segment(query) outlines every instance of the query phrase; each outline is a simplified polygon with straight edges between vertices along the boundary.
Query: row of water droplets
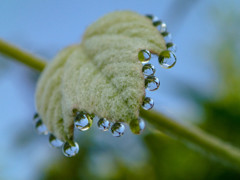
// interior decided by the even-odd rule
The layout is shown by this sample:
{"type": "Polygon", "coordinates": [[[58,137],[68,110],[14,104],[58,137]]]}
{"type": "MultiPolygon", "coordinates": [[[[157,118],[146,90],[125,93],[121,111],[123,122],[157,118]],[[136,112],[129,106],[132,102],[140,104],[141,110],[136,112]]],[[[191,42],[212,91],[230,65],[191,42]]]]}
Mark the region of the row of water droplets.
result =
{"type": "MultiPolygon", "coordinates": [[[[47,128],[42,121],[38,114],[36,112],[33,119],[34,119],[35,127],[37,131],[40,135],[47,135],[49,134],[49,144],[53,147],[59,148],[62,147],[62,151],[65,156],[70,157],[74,156],[78,153],[79,149],[79,147],[78,143],[71,140],[68,141],[64,143],[64,142],[56,138],[53,134],[49,133],[48,133],[47,128]]],[[[98,118],[98,120],[97,125],[99,129],[103,131],[107,131],[110,130],[113,136],[118,137],[122,136],[123,135],[125,130],[125,126],[121,122],[117,122],[113,123],[108,120],[105,118],[98,118]]],[[[94,115],[83,112],[78,111],[74,113],[76,114],[74,121],[74,126],[80,131],[87,131],[92,126],[94,117],[97,118],[94,115]]],[[[130,128],[132,132],[136,134],[140,134],[143,130],[145,128],[145,124],[143,120],[139,119],[135,119],[137,120],[132,120],[130,123],[130,128]]]]}
{"type": "MultiPolygon", "coordinates": [[[[146,17],[152,20],[152,24],[157,28],[163,37],[165,41],[167,49],[161,52],[159,56],[158,55],[158,59],[160,66],[166,69],[170,69],[171,68],[176,64],[176,60],[177,60],[175,55],[174,52],[176,52],[176,45],[172,42],[172,38],[171,34],[167,31],[167,24],[160,20],[155,16],[151,15],[146,15],[146,17]]],[[[154,75],[156,71],[155,67],[151,64],[147,63],[151,60],[151,54],[149,50],[144,49],[139,51],[138,56],[139,61],[141,61],[143,65],[142,70],[143,74],[145,78],[145,88],[150,91],[154,91],[158,89],[160,85],[160,83],[159,79],[155,76],[154,75]]],[[[143,103],[142,106],[143,109],[148,110],[152,109],[154,105],[154,102],[152,98],[148,97],[144,97],[143,103]]]]}
{"type": "Polygon", "coordinates": [[[75,156],[79,151],[79,147],[78,143],[71,140],[68,141],[64,143],[64,142],[58,139],[52,134],[47,131],[47,127],[45,125],[42,121],[39,115],[36,112],[33,119],[35,124],[35,128],[38,133],[38,134],[43,135],[48,135],[49,133],[49,144],[53,147],[57,148],[61,148],[62,146],[62,151],[65,156],[70,157],[75,156]]]}
{"type": "Polygon", "coordinates": [[[36,113],[33,118],[35,124],[35,128],[38,133],[38,134],[43,135],[48,135],[49,134],[49,138],[49,142],[52,147],[56,147],[58,148],[62,146],[63,144],[63,142],[55,137],[53,134],[50,134],[49,133],[47,130],[47,128],[43,122],[42,121],[39,115],[37,114],[39,113],[36,113]]]}
{"type": "Polygon", "coordinates": [[[49,133],[48,133],[46,126],[43,123],[41,119],[37,113],[34,116],[35,127],[37,131],[40,135],[47,135],[49,134],[49,144],[53,147],[57,148],[61,148],[62,146],[62,151],[65,156],[70,157],[75,156],[79,151],[79,147],[78,143],[70,140],[64,143],[64,142],[56,138],[53,134],[49,133]]]}
{"type": "MultiPolygon", "coordinates": [[[[121,137],[124,134],[125,128],[124,124],[120,122],[111,122],[105,118],[102,117],[100,118],[92,114],[89,114],[85,112],[76,112],[76,116],[74,121],[75,125],[76,128],[81,131],[85,131],[89,129],[92,126],[93,118],[97,119],[98,122],[97,123],[98,128],[103,131],[107,131],[110,130],[113,136],[117,137],[121,137]]],[[[145,126],[144,122],[140,119],[135,119],[131,121],[129,125],[131,130],[134,134],[140,134],[144,128],[145,126]]]]}
{"type": "MultiPolygon", "coordinates": [[[[73,111],[75,115],[74,124],[76,128],[80,131],[87,131],[92,126],[94,117],[96,120],[97,118],[97,123],[98,129],[105,132],[110,130],[113,136],[116,137],[120,137],[124,134],[125,128],[124,124],[120,122],[117,122],[113,123],[108,120],[105,118],[100,118],[94,115],[95,114],[90,114],[86,112],[74,110],[73,111]]],[[[140,134],[145,127],[145,123],[140,119],[135,119],[137,120],[132,120],[130,123],[130,128],[132,132],[136,134],[140,134]]],[[[76,155],[75,151],[78,146],[76,142],[69,144],[67,141],[64,145],[63,148],[63,154],[68,157],[70,157],[76,155]],[[68,144],[66,145],[65,145],[66,143],[68,144]]]]}
{"type": "MultiPolygon", "coordinates": [[[[171,33],[168,32],[166,23],[161,20],[156,16],[150,15],[146,15],[146,17],[150,19],[151,20],[152,20],[153,27],[154,25],[159,31],[164,38],[166,44],[167,50],[172,52],[176,52],[177,48],[177,47],[172,41],[172,37],[171,33]]],[[[175,60],[168,62],[169,64],[166,66],[162,66],[163,68],[167,68],[167,70],[170,66],[170,68],[174,66],[176,62],[176,57],[175,60]]],[[[162,65],[161,62],[160,64],[162,65]]]]}

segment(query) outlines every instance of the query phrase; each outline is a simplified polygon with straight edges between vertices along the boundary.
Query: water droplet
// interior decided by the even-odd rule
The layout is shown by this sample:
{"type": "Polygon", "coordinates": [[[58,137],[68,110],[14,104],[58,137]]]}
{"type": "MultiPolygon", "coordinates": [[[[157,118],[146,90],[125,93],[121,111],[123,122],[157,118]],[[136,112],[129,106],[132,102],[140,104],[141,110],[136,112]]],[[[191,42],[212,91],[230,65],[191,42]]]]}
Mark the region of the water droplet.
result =
{"type": "Polygon", "coordinates": [[[145,88],[150,91],[153,91],[158,89],[160,85],[160,82],[158,78],[154,76],[147,76],[145,79],[145,88]]]}
{"type": "Polygon", "coordinates": [[[176,44],[175,44],[171,42],[170,42],[166,44],[168,50],[174,52],[178,51],[177,50],[177,48],[176,44]]]}
{"type": "Polygon", "coordinates": [[[164,38],[166,44],[172,42],[172,37],[171,33],[170,33],[166,31],[161,33],[164,38]]]}
{"type": "Polygon", "coordinates": [[[161,54],[160,54],[158,59],[161,66],[162,67],[166,69],[172,68],[176,63],[176,59],[177,61],[175,54],[168,50],[164,50],[166,51],[162,51],[161,54]]]}
{"type": "Polygon", "coordinates": [[[153,99],[149,97],[145,97],[143,101],[142,107],[143,109],[148,110],[152,109],[154,105],[154,103],[153,99]]]}
{"type": "Polygon", "coordinates": [[[38,134],[43,135],[47,135],[48,133],[47,128],[43,123],[41,119],[40,119],[36,122],[35,126],[36,130],[37,130],[38,134]]]}
{"type": "Polygon", "coordinates": [[[140,50],[138,54],[138,57],[139,61],[143,62],[141,63],[145,63],[149,62],[150,58],[151,60],[151,53],[147,50],[140,50]]]}
{"type": "Polygon", "coordinates": [[[74,121],[75,123],[76,128],[77,128],[81,131],[85,131],[89,129],[92,125],[92,116],[87,114],[79,113],[78,114],[75,119],[74,121]]]}
{"type": "Polygon", "coordinates": [[[50,134],[49,137],[49,142],[52,147],[57,147],[58,148],[62,146],[63,144],[63,142],[55,137],[53,134],[50,134]]]}
{"type": "Polygon", "coordinates": [[[77,143],[75,142],[65,142],[62,148],[62,151],[65,156],[70,157],[75,156],[79,151],[79,147],[77,143]]]}
{"type": "Polygon", "coordinates": [[[33,117],[33,123],[36,123],[39,119],[40,121],[40,117],[38,113],[35,113],[33,117]]]}
{"type": "Polygon", "coordinates": [[[144,120],[143,120],[139,118],[140,119],[135,119],[130,122],[130,128],[132,132],[132,133],[137,134],[141,134],[143,131],[145,127],[145,123],[144,120]]]}
{"type": "Polygon", "coordinates": [[[151,18],[153,26],[157,26],[156,27],[162,24],[162,21],[160,20],[159,19],[157,16],[153,16],[152,14],[152,18],[151,18]]]}
{"type": "Polygon", "coordinates": [[[157,28],[160,32],[161,33],[168,31],[167,30],[167,26],[165,22],[161,22],[161,23],[157,28]]]}
{"type": "Polygon", "coordinates": [[[110,122],[104,118],[100,118],[97,124],[98,124],[98,128],[103,131],[107,131],[110,127],[110,122]]]}
{"type": "Polygon", "coordinates": [[[155,67],[151,64],[146,64],[142,67],[142,71],[145,76],[154,75],[155,73],[155,67]]]}
{"type": "Polygon", "coordinates": [[[157,27],[157,28],[160,32],[161,33],[167,31],[167,27],[166,23],[160,20],[159,19],[157,16],[149,15],[147,15],[145,16],[152,20],[152,24],[156,27],[157,27]]]}
{"type": "Polygon", "coordinates": [[[157,27],[157,26],[161,26],[162,22],[163,21],[161,21],[157,18],[154,17],[152,21],[153,25],[157,27]]]}
{"type": "Polygon", "coordinates": [[[150,14],[146,14],[145,16],[151,20],[152,20],[154,16],[150,14]]]}
{"type": "Polygon", "coordinates": [[[125,126],[121,123],[117,122],[118,123],[114,123],[111,128],[111,133],[112,131],[113,136],[118,137],[119,137],[123,135],[125,130],[125,126]]]}
{"type": "Polygon", "coordinates": [[[38,113],[35,113],[33,117],[33,120],[35,120],[39,118],[39,117],[38,113]]]}

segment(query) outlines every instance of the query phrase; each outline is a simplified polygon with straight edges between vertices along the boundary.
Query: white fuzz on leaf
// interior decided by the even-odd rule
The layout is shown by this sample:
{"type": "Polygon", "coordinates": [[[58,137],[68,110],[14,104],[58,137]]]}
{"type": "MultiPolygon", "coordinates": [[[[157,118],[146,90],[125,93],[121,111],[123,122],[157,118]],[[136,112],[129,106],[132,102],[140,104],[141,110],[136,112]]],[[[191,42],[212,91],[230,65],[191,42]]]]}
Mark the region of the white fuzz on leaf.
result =
{"type": "Polygon", "coordinates": [[[122,11],[108,14],[93,24],[86,30],[81,44],[69,47],[60,52],[57,56],[44,70],[37,84],[36,101],[37,111],[50,132],[59,139],[65,141],[73,138],[74,120],[77,111],[82,111],[107,119],[111,122],[125,122],[129,124],[133,119],[138,119],[139,115],[139,111],[145,94],[145,88],[144,77],[142,71],[142,64],[138,59],[138,52],[143,49],[147,49],[151,52],[159,55],[166,48],[164,40],[157,28],[153,26],[151,20],[134,12],[122,11]]]}

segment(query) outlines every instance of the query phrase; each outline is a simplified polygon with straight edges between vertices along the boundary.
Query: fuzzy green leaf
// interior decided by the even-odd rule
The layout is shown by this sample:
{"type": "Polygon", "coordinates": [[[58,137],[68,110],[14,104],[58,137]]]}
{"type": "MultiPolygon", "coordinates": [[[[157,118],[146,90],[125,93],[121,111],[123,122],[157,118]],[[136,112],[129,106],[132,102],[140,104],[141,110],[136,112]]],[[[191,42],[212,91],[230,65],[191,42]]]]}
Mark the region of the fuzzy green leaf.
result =
{"type": "Polygon", "coordinates": [[[127,11],[121,11],[108,14],[90,26],[85,33],[81,44],[64,49],[44,70],[37,85],[36,100],[37,111],[50,132],[60,139],[65,141],[73,137],[73,127],[75,110],[82,111],[102,117],[106,118],[112,122],[123,122],[130,123],[131,120],[139,117],[139,109],[142,103],[142,100],[145,95],[144,77],[142,73],[142,65],[138,58],[138,52],[143,49],[148,49],[151,53],[159,54],[166,49],[164,40],[158,30],[154,27],[149,19],[136,13],[127,11]]]}

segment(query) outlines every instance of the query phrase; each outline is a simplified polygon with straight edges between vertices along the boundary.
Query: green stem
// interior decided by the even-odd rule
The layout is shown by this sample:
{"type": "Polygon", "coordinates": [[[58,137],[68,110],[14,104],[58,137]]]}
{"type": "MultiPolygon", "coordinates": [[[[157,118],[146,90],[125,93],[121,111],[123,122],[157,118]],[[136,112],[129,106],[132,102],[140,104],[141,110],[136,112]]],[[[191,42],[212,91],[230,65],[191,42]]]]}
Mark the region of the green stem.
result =
{"type": "Polygon", "coordinates": [[[196,127],[188,125],[184,125],[177,122],[159,113],[152,110],[150,111],[141,110],[139,115],[153,125],[157,129],[186,141],[187,141],[199,146],[205,150],[211,153],[215,156],[227,161],[234,165],[236,165],[239,170],[240,166],[240,149],[237,148],[220,140],[220,139],[209,134],[196,127]]]}
{"type": "Polygon", "coordinates": [[[42,71],[44,68],[46,64],[43,60],[37,57],[36,57],[29,53],[25,52],[22,50],[0,39],[0,53],[23,63],[26,65],[39,71],[42,71]]]}
{"type": "MultiPolygon", "coordinates": [[[[196,127],[192,126],[186,125],[181,124],[159,113],[152,110],[150,111],[141,110],[139,115],[153,125],[157,129],[164,132],[169,133],[169,134],[192,143],[199,146],[205,150],[222,159],[226,160],[232,164],[237,166],[239,169],[240,165],[240,151],[239,149],[228,144],[211,135],[210,135],[196,127]]],[[[46,62],[28,53],[21,50],[16,47],[9,44],[1,40],[0,41],[0,53],[4,54],[33,68],[40,71],[44,69],[46,62]]]]}

